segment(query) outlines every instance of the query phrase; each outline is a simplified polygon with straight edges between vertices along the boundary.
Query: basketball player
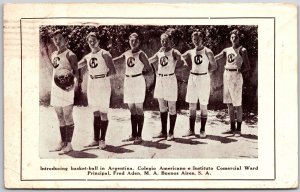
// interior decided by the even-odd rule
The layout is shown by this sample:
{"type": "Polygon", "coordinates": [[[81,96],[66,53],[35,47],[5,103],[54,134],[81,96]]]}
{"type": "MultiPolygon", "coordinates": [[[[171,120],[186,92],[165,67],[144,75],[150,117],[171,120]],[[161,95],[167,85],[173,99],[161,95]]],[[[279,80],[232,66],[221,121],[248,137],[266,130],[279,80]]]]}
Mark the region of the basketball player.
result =
{"type": "Polygon", "coordinates": [[[178,50],[172,48],[171,38],[169,34],[163,33],[161,36],[161,42],[162,48],[153,56],[149,59],[150,63],[158,63],[157,70],[157,76],[155,88],[154,93],[154,97],[158,99],[161,119],[161,132],[153,138],[167,138],[168,141],[174,140],[174,129],[176,121],[177,116],[176,109],[176,103],[178,95],[177,79],[175,73],[175,69],[184,66],[185,62],[178,50]],[[167,126],[168,112],[169,110],[170,126],[169,133],[167,136],[167,126]]]}
{"type": "Polygon", "coordinates": [[[225,56],[226,60],[225,68],[223,78],[224,91],[224,95],[223,102],[227,104],[230,118],[231,126],[229,133],[234,135],[241,136],[242,113],[243,115],[242,106],[242,95],[243,81],[243,77],[242,73],[247,74],[250,69],[249,61],[247,51],[240,43],[241,36],[241,32],[236,29],[230,32],[230,39],[232,46],[224,49],[221,53],[215,56],[215,59],[218,60],[225,56]],[[235,117],[235,111],[236,109],[236,120],[235,117]],[[235,125],[237,120],[237,126],[235,125]]]}
{"type": "Polygon", "coordinates": [[[100,41],[98,33],[94,32],[90,32],[86,38],[88,44],[91,50],[91,52],[85,56],[79,61],[78,66],[80,69],[86,65],[88,66],[88,78],[87,87],[88,105],[93,108],[94,123],[93,121],[94,133],[94,137],[92,142],[85,147],[99,146],[100,149],[105,149],[106,147],[105,141],[106,133],[109,121],[107,115],[110,103],[111,91],[110,76],[116,73],[113,63],[112,58],[109,52],[103,49],[101,49],[99,45],[100,41]]]}
{"type": "Polygon", "coordinates": [[[53,67],[53,78],[52,82],[50,103],[55,109],[59,122],[61,138],[61,142],[59,144],[54,150],[50,150],[51,152],[58,151],[63,151],[59,153],[60,155],[68,153],[73,150],[71,143],[73,135],[74,129],[73,113],[74,91],[74,86],[70,87],[69,89],[65,90],[57,86],[54,81],[55,74],[61,70],[65,70],[66,69],[70,71],[74,75],[77,80],[78,78],[77,57],[72,51],[67,48],[67,43],[68,39],[66,34],[65,34],[60,30],[56,30],[52,35],[52,39],[55,46],[56,46],[57,50],[53,52],[50,59],[53,67]]]}
{"type": "Polygon", "coordinates": [[[125,52],[118,57],[113,59],[115,64],[120,63],[125,63],[126,65],[124,85],[124,103],[127,103],[129,107],[131,115],[131,124],[132,130],[131,134],[128,139],[122,140],[125,142],[130,141],[134,141],[135,144],[138,144],[142,142],[142,132],[144,120],[143,104],[145,99],[146,85],[144,76],[145,72],[152,72],[152,69],[149,63],[147,55],[139,48],[140,42],[139,37],[137,33],[132,33],[129,37],[129,42],[131,49],[125,52]]]}
{"type": "Polygon", "coordinates": [[[192,61],[190,74],[187,87],[187,91],[186,100],[189,104],[190,115],[189,122],[189,130],[185,136],[185,137],[195,135],[194,127],[195,127],[196,114],[197,104],[199,99],[201,114],[201,121],[200,138],[206,138],[205,127],[207,119],[207,107],[209,99],[210,93],[210,79],[209,70],[211,72],[217,69],[216,61],[215,61],[213,53],[211,50],[203,45],[203,41],[205,34],[203,31],[196,31],[192,33],[192,41],[195,46],[195,48],[187,51],[181,56],[186,59],[189,57],[192,61]]]}

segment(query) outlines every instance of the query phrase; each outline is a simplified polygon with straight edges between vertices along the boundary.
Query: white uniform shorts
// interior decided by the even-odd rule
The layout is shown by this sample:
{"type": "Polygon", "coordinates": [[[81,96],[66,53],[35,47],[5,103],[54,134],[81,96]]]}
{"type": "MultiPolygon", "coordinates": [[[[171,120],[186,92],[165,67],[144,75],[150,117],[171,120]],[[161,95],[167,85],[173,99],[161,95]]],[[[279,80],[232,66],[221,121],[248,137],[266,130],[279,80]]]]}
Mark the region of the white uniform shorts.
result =
{"type": "Polygon", "coordinates": [[[166,76],[160,77],[162,76],[157,76],[156,81],[154,93],[154,97],[159,99],[163,99],[167,101],[177,101],[178,93],[177,79],[175,74],[170,76],[166,76]]]}
{"type": "Polygon", "coordinates": [[[232,102],[233,106],[241,106],[242,104],[242,94],[243,82],[243,78],[241,73],[237,71],[226,71],[225,69],[223,77],[224,90],[223,94],[224,96],[222,101],[227,104],[232,102]]]}
{"type": "Polygon", "coordinates": [[[88,79],[87,90],[88,104],[94,109],[96,109],[103,113],[107,113],[109,108],[110,102],[111,93],[111,89],[110,78],[108,77],[92,79],[89,76],[88,79]]]}
{"type": "Polygon", "coordinates": [[[143,103],[145,99],[146,85],[144,76],[140,75],[141,76],[133,77],[125,77],[124,84],[124,103],[143,103]]]}
{"type": "Polygon", "coordinates": [[[209,98],[210,94],[210,78],[209,74],[203,75],[196,75],[190,74],[188,82],[187,89],[186,102],[191,103],[197,103],[199,99],[199,103],[202,105],[208,105],[209,98]]]}
{"type": "Polygon", "coordinates": [[[63,107],[71,105],[73,105],[74,101],[74,88],[73,88],[68,91],[66,91],[60,88],[52,81],[51,93],[50,104],[51,106],[56,107],[63,107]]]}

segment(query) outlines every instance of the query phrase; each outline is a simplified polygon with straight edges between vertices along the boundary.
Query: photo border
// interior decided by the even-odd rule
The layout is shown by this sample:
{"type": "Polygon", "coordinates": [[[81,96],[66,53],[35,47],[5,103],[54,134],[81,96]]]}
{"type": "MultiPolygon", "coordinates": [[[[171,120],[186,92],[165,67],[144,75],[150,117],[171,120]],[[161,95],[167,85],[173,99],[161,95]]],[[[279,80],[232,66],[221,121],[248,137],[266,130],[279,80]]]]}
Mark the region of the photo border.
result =
{"type": "Polygon", "coordinates": [[[276,83],[275,79],[276,79],[275,73],[276,69],[276,29],[276,17],[48,17],[24,18],[22,17],[19,21],[20,25],[20,29],[21,65],[21,95],[21,137],[20,144],[21,148],[20,169],[20,181],[134,181],[182,181],[205,180],[209,180],[213,181],[220,180],[230,180],[235,181],[240,180],[263,181],[272,181],[276,180],[276,122],[275,118],[276,112],[276,107],[275,103],[276,99],[275,92],[276,94],[276,83]],[[273,19],[274,25],[274,65],[274,178],[272,179],[22,179],[22,149],[23,137],[22,132],[23,128],[22,125],[23,125],[22,121],[23,117],[22,113],[23,103],[23,98],[22,96],[23,92],[22,83],[23,75],[22,77],[23,62],[22,57],[23,59],[22,46],[22,20],[41,20],[44,19],[213,19],[269,19],[273,19]]]}

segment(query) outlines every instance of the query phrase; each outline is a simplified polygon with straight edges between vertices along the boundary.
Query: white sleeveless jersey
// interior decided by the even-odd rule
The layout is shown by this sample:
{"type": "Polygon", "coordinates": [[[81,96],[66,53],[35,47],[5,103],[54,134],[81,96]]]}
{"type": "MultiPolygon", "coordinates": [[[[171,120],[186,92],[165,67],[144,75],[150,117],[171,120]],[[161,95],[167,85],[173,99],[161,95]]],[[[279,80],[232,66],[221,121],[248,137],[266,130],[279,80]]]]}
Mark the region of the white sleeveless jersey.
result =
{"type": "Polygon", "coordinates": [[[161,74],[170,74],[174,73],[176,65],[173,55],[173,53],[174,49],[169,50],[171,51],[165,52],[159,52],[157,53],[158,59],[158,73],[161,74]]]}
{"type": "Polygon", "coordinates": [[[131,50],[129,50],[124,53],[125,58],[126,70],[126,75],[134,75],[142,73],[144,66],[144,65],[140,59],[139,57],[140,53],[144,53],[141,50],[133,54],[131,50]]]}
{"type": "Polygon", "coordinates": [[[226,63],[225,68],[228,69],[240,69],[242,65],[243,61],[243,59],[241,55],[240,54],[240,49],[243,47],[241,46],[236,49],[235,49],[232,47],[226,48],[226,63]]]}
{"type": "Polygon", "coordinates": [[[195,73],[204,73],[208,72],[209,62],[208,56],[207,56],[206,52],[210,50],[206,47],[205,46],[202,50],[198,51],[196,49],[190,50],[190,52],[192,63],[192,69],[191,71],[195,73]]]}
{"type": "Polygon", "coordinates": [[[70,56],[75,54],[71,51],[72,50],[66,49],[65,51],[59,54],[58,55],[58,51],[53,52],[53,54],[51,56],[51,60],[53,68],[54,75],[56,71],[63,68],[65,69],[69,69],[69,70],[73,71],[70,63],[67,57],[67,53],[70,56]]]}
{"type": "Polygon", "coordinates": [[[95,53],[89,53],[89,54],[85,56],[87,62],[89,73],[89,75],[98,75],[107,74],[109,70],[103,57],[103,54],[107,52],[106,51],[102,49],[95,53]]]}

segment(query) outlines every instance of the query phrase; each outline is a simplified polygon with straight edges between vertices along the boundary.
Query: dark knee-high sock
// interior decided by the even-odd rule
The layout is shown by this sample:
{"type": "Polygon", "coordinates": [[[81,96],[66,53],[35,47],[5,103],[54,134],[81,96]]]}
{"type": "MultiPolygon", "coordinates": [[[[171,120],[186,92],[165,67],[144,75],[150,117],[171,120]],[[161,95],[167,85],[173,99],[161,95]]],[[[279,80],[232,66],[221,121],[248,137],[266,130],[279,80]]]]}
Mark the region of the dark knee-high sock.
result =
{"type": "Polygon", "coordinates": [[[137,115],[131,115],[131,120],[132,132],[131,136],[132,134],[132,137],[136,137],[137,135],[137,115]]]}
{"type": "Polygon", "coordinates": [[[101,117],[99,116],[94,116],[94,124],[93,122],[94,130],[94,140],[97,141],[99,140],[100,134],[100,125],[101,117]]]}
{"type": "Polygon", "coordinates": [[[236,128],[235,124],[236,124],[234,120],[232,123],[231,121],[231,130],[233,130],[233,132],[236,128]]]}
{"type": "Polygon", "coordinates": [[[60,130],[61,138],[62,142],[65,142],[66,140],[66,130],[65,126],[60,126],[60,130]]]}
{"type": "Polygon", "coordinates": [[[241,126],[242,122],[237,122],[237,131],[241,131],[241,126]]]}
{"type": "Polygon", "coordinates": [[[176,121],[177,115],[178,114],[172,115],[171,114],[169,115],[170,119],[170,127],[169,134],[172,135],[174,134],[174,129],[176,121]]]}
{"type": "Polygon", "coordinates": [[[168,112],[162,112],[160,113],[161,117],[161,122],[162,128],[161,132],[166,135],[167,133],[167,126],[168,112]]]}
{"type": "Polygon", "coordinates": [[[240,107],[237,107],[237,131],[241,131],[241,127],[242,121],[243,111],[242,106],[238,106],[240,107]]]}
{"type": "Polygon", "coordinates": [[[194,132],[195,123],[196,119],[196,117],[192,116],[189,118],[190,131],[194,132]]]}
{"type": "Polygon", "coordinates": [[[137,125],[138,129],[137,136],[140,137],[142,136],[142,132],[144,121],[144,115],[137,115],[137,125]]]}
{"type": "Polygon", "coordinates": [[[65,126],[66,128],[66,140],[67,142],[71,142],[72,140],[74,129],[74,124],[65,126]]]}
{"type": "Polygon", "coordinates": [[[201,127],[200,131],[205,131],[205,126],[207,121],[207,117],[203,116],[202,118],[201,116],[201,127]]]}
{"type": "Polygon", "coordinates": [[[100,128],[101,132],[100,140],[106,141],[105,140],[106,132],[107,130],[109,120],[108,122],[108,120],[104,121],[101,120],[100,128]]]}

